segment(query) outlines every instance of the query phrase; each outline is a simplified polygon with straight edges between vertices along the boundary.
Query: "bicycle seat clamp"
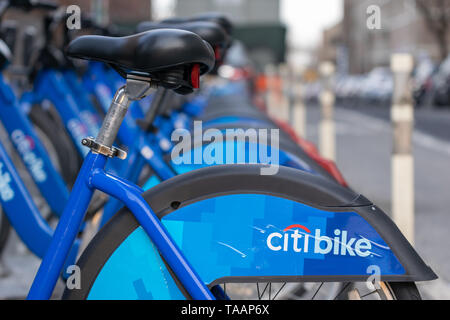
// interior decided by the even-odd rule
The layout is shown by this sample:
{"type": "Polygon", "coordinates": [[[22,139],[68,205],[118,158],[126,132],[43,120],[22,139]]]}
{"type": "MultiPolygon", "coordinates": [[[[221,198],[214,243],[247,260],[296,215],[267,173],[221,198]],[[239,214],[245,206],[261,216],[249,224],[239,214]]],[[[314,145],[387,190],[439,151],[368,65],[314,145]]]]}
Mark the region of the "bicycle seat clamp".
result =
{"type": "Polygon", "coordinates": [[[112,158],[116,157],[124,161],[127,157],[127,152],[115,147],[109,147],[105,145],[96,142],[94,138],[93,137],[83,138],[82,143],[83,145],[91,149],[91,151],[100,154],[104,155],[108,157],[112,158]]]}

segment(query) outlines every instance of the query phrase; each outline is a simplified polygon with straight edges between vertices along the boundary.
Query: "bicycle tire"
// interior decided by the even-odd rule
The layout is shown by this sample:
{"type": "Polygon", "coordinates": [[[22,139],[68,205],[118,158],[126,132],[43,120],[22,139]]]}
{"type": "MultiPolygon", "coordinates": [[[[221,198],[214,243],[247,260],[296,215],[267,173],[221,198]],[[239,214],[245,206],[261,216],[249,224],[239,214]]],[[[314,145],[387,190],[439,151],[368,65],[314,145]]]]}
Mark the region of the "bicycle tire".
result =
{"type": "Polygon", "coordinates": [[[415,283],[411,282],[389,282],[388,285],[389,285],[397,300],[422,300],[420,293],[415,283]]]}
{"type": "Polygon", "coordinates": [[[50,142],[54,150],[49,150],[48,145],[44,143],[44,147],[46,148],[48,153],[56,152],[57,162],[53,164],[59,168],[64,181],[65,181],[68,186],[72,186],[76,178],[81,165],[81,157],[79,156],[73,143],[70,139],[62,126],[60,120],[54,118],[55,116],[38,105],[35,105],[31,110],[29,115],[32,122],[35,127],[44,134],[46,139],[50,142]]]}
{"type": "MultiPolygon", "coordinates": [[[[81,276],[81,288],[72,290],[66,289],[63,295],[63,299],[83,300],[88,299],[106,299],[102,294],[107,294],[107,299],[118,299],[113,295],[117,292],[122,295],[113,282],[120,278],[118,271],[122,272],[126,267],[125,283],[130,284],[128,274],[138,275],[138,280],[143,274],[152,275],[152,281],[158,281],[162,283],[169,283],[168,287],[178,289],[177,294],[186,299],[190,298],[156,250],[146,251],[145,247],[139,245],[148,243],[148,238],[130,211],[124,208],[115,215],[100,231],[94,238],[83,253],[77,263],[81,276]],[[139,269],[136,274],[132,270],[131,263],[138,260],[126,259],[129,250],[142,253],[138,256],[145,260],[151,256],[157,257],[158,261],[154,269],[139,269]],[[153,277],[153,272],[162,272],[163,278],[153,277]],[[125,256],[115,254],[120,251],[125,252],[125,256]],[[113,261],[111,270],[111,264],[105,268],[109,261],[113,261]],[[100,279],[100,291],[98,284],[96,279],[100,279]],[[112,283],[115,289],[109,288],[112,283]],[[106,271],[109,276],[104,277],[106,271]],[[145,270],[144,274],[140,270],[145,270]],[[106,283],[106,287],[101,286],[106,283]],[[93,290],[94,294],[90,295],[93,290]]],[[[178,209],[179,204],[173,202],[174,196],[181,197],[185,192],[189,200],[182,200],[183,202],[192,203],[199,201],[209,192],[204,188],[210,188],[210,184],[205,184],[193,194],[191,190],[200,187],[195,185],[196,178],[200,171],[186,174],[184,178],[175,178],[147,192],[144,196],[147,202],[152,204],[156,214],[160,219],[170,212],[178,209]],[[195,177],[187,176],[191,174],[195,177]]],[[[387,282],[391,297],[397,299],[420,299],[420,295],[412,282],[387,282]]],[[[261,282],[279,282],[290,281],[294,283],[300,283],[294,279],[282,279],[269,277],[264,279],[259,277],[250,279],[250,282],[256,281],[261,282]]],[[[221,179],[226,170],[229,175],[229,168],[234,166],[228,166],[222,170],[216,170],[219,175],[215,177],[221,179]]],[[[221,279],[224,283],[233,282],[244,282],[248,279],[221,279]]],[[[231,187],[229,179],[221,182],[229,187],[221,188],[219,194],[231,187]]],[[[234,175],[242,177],[242,170],[237,170],[234,175]]],[[[286,174],[291,174],[295,171],[286,168],[286,174]]],[[[120,296],[119,299],[125,299],[129,297],[120,296]]],[[[325,281],[316,278],[315,282],[325,281]]],[[[319,179],[325,183],[325,179],[319,178],[313,179],[319,179]]],[[[219,284],[213,282],[213,287],[219,284]]],[[[352,281],[366,281],[361,279],[352,281]]],[[[343,281],[341,280],[329,280],[334,281],[343,281]]]]}
{"type": "MultiPolygon", "coordinates": [[[[65,300],[84,300],[89,298],[89,294],[98,274],[100,273],[103,267],[108,260],[125,239],[131,235],[139,226],[133,215],[127,210],[115,216],[100,232],[89,245],[80,258],[77,264],[80,268],[80,272],[83,276],[81,278],[81,289],[77,290],[70,290],[66,288],[62,298],[65,300]]],[[[386,300],[421,300],[420,294],[414,282],[384,282],[386,290],[389,290],[386,300]]],[[[181,287],[176,279],[173,279],[186,299],[190,299],[189,295],[181,287]]],[[[292,296],[288,299],[294,299],[292,296]]],[[[344,299],[348,298],[344,295],[344,299]]]]}
{"type": "Polygon", "coordinates": [[[8,240],[11,229],[11,227],[8,219],[4,213],[1,207],[0,208],[0,259],[6,246],[7,240],[8,240]]]}

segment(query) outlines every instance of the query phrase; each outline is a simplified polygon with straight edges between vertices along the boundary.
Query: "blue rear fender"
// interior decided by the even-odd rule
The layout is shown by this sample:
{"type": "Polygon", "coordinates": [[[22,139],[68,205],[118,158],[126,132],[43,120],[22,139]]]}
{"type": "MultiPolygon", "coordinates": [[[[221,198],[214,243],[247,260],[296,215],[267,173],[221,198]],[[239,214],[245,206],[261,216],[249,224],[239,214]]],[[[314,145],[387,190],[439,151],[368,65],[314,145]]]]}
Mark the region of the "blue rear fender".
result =
{"type": "MultiPolygon", "coordinates": [[[[144,196],[202,280],[211,287],[223,282],[274,282],[297,281],[363,282],[376,273],[382,281],[423,281],[435,279],[436,275],[421,259],[388,216],[364,197],[323,178],[283,166],[274,176],[260,176],[261,165],[225,165],[204,168],[181,175],[162,183],[146,192],[144,196]]],[[[154,299],[182,298],[178,286],[170,277],[164,260],[130,212],[123,212],[112,219],[111,226],[118,220],[127,221],[128,237],[114,245],[115,238],[103,240],[110,246],[118,246],[112,255],[105,256],[105,260],[92,288],[89,298],[102,298],[113,292],[122,292],[124,298],[140,298],[136,284],[137,278],[154,299]],[[162,277],[155,279],[154,275],[162,273],[162,277]],[[148,270],[158,270],[150,274],[148,270]]]]}

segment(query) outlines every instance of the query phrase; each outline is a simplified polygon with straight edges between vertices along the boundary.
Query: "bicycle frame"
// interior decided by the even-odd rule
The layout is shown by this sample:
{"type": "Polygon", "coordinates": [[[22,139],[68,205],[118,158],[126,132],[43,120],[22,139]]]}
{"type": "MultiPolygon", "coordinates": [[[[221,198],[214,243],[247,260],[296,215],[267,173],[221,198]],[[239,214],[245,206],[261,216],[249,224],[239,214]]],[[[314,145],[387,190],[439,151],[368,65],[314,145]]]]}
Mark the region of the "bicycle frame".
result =
{"type": "Polygon", "coordinates": [[[28,170],[31,176],[53,212],[57,215],[61,214],[69,197],[69,193],[61,176],[56,170],[51,162],[48,155],[39,138],[33,128],[25,112],[24,107],[19,105],[13,92],[9,86],[4,81],[0,75],[0,118],[13,144],[28,170]]]}
{"type": "MultiPolygon", "coordinates": [[[[52,229],[43,218],[27,190],[2,144],[0,142],[0,204],[13,227],[19,236],[29,249],[39,257],[44,256],[51,241],[53,233],[52,229]]],[[[67,262],[70,265],[75,261],[79,246],[79,241],[74,239],[74,244],[69,252],[67,262]]]]}
{"type": "Polygon", "coordinates": [[[67,69],[62,72],[63,77],[69,86],[69,88],[73,94],[72,94],[75,99],[80,110],[80,116],[88,125],[89,131],[95,135],[97,134],[99,129],[100,129],[102,120],[94,106],[89,98],[89,96],[85,90],[82,83],[78,78],[74,70],[67,69]]]}
{"type": "Polygon", "coordinates": [[[38,103],[46,100],[47,99],[52,102],[61,117],[62,120],[79,153],[84,157],[88,153],[81,143],[82,139],[89,135],[93,135],[95,132],[89,132],[89,129],[79,118],[80,111],[74,98],[72,97],[71,92],[64,80],[63,75],[53,70],[43,70],[37,75],[34,85],[34,102],[38,103]]]}
{"type": "Polygon", "coordinates": [[[129,208],[179,280],[193,298],[213,300],[214,296],[202,281],[186,259],[170,235],[141,195],[145,190],[125,180],[104,171],[107,159],[105,156],[90,152],[86,158],[74,186],[66,208],[55,231],[52,241],[39,269],[29,293],[27,299],[34,300],[49,299],[54,289],[57,280],[65,261],[83,221],[87,208],[95,190],[99,190],[121,201],[129,208]]]}

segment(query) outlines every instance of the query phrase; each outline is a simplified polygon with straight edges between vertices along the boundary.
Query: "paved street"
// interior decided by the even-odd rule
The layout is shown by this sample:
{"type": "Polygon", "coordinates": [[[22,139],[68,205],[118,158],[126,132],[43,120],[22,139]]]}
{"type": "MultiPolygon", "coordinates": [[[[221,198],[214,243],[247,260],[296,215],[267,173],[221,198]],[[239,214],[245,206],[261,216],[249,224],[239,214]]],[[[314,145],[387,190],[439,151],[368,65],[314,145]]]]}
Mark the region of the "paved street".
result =
{"type": "MultiPolygon", "coordinates": [[[[416,209],[415,248],[441,278],[434,283],[420,285],[422,293],[426,298],[437,298],[450,299],[450,256],[448,232],[450,228],[450,195],[448,186],[450,182],[450,111],[435,112],[427,110],[419,110],[416,114],[416,129],[414,133],[415,177],[415,203],[416,209]]],[[[385,108],[338,108],[336,109],[337,143],[337,163],[342,172],[354,190],[360,192],[373,201],[388,213],[390,212],[390,159],[392,147],[392,130],[389,121],[389,110],[385,108]]],[[[308,106],[308,125],[307,138],[316,143],[318,139],[317,124],[319,120],[319,107],[308,106]]]]}
{"type": "MultiPolygon", "coordinates": [[[[416,249],[440,277],[437,281],[419,285],[424,299],[450,299],[450,265],[447,263],[450,259],[448,232],[450,228],[450,200],[448,188],[450,181],[450,129],[450,111],[436,113],[425,110],[418,113],[417,128],[414,134],[416,205],[416,249]]],[[[392,131],[388,118],[389,114],[388,109],[367,108],[362,109],[336,108],[337,134],[337,162],[344,175],[354,189],[364,194],[387,212],[390,213],[390,157],[392,146],[392,131]]],[[[0,271],[0,275],[5,269],[10,275],[0,278],[0,299],[25,297],[40,261],[26,251],[23,246],[17,244],[17,238],[13,237],[10,241],[0,271]]],[[[319,108],[312,106],[308,106],[308,139],[317,143],[317,125],[319,118],[319,108]]],[[[62,291],[62,283],[58,284],[57,296],[62,291]]]]}

